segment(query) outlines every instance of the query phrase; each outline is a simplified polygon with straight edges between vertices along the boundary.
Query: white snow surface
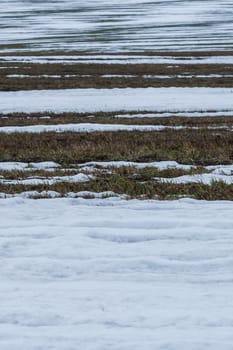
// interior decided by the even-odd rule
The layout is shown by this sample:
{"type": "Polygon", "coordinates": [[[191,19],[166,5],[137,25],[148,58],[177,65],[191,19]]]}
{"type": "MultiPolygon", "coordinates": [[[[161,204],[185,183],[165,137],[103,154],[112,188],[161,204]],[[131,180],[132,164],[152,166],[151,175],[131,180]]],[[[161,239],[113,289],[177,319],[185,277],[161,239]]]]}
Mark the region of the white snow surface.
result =
{"type": "Polygon", "coordinates": [[[210,166],[212,165],[205,167],[209,170],[212,171],[213,174],[224,175],[233,175],[233,164],[228,164],[230,165],[218,165],[210,166]]]}
{"type": "MultiPolygon", "coordinates": [[[[175,75],[132,75],[126,74],[128,75],[114,74],[108,74],[104,75],[99,75],[100,78],[133,78],[154,79],[172,79],[176,78],[180,79],[203,78],[233,78],[233,75],[229,74],[216,74],[198,75],[194,74],[190,75],[185,74],[175,75]]],[[[36,75],[16,74],[10,74],[5,76],[8,78],[17,78],[21,79],[28,78],[49,78],[53,79],[66,78],[72,78],[77,77],[75,78],[86,77],[92,77],[92,75],[71,75],[67,74],[63,75],[36,75]]]]}
{"type": "Polygon", "coordinates": [[[135,130],[144,131],[161,131],[165,129],[181,129],[185,127],[181,126],[147,125],[137,125],[115,124],[108,124],[88,123],[66,124],[44,125],[20,126],[8,126],[0,127],[0,133],[22,133],[27,132],[32,133],[55,132],[95,132],[102,131],[100,132],[111,131],[131,131],[135,130]]]}
{"type": "MultiPolygon", "coordinates": [[[[9,134],[14,133],[26,133],[24,132],[33,133],[54,132],[58,133],[67,132],[77,132],[81,133],[84,132],[88,133],[93,132],[106,132],[129,131],[162,131],[166,129],[180,130],[183,129],[200,129],[203,127],[181,126],[159,125],[143,125],[111,124],[85,123],[75,123],[71,124],[67,123],[67,124],[42,125],[16,126],[6,126],[0,127],[0,133],[5,133],[9,134]]],[[[233,130],[233,127],[227,126],[217,126],[211,127],[211,126],[207,129],[224,129],[233,130]]]]}
{"type": "Polygon", "coordinates": [[[19,179],[15,180],[9,179],[0,178],[0,184],[11,185],[39,185],[43,185],[43,184],[47,185],[51,185],[57,183],[64,182],[77,183],[81,183],[90,181],[90,179],[93,179],[93,176],[84,174],[83,173],[79,173],[79,174],[67,176],[63,176],[43,177],[34,177],[32,176],[25,179],[19,179]]]}
{"type": "Polygon", "coordinates": [[[201,174],[189,175],[185,175],[173,178],[161,178],[157,177],[154,179],[161,182],[172,183],[180,184],[191,183],[200,183],[209,185],[214,182],[223,182],[227,184],[233,184],[233,175],[225,174],[214,172],[215,173],[201,174]]]}
{"type": "Polygon", "coordinates": [[[49,170],[53,169],[53,170],[59,167],[60,167],[60,165],[52,161],[48,161],[44,162],[33,162],[29,163],[21,162],[0,162],[0,170],[3,171],[12,171],[16,170],[20,171],[31,170],[49,170]]]}
{"type": "MultiPolygon", "coordinates": [[[[80,55],[82,56],[74,55],[63,55],[41,56],[36,56],[32,55],[22,56],[19,55],[15,56],[11,55],[9,56],[0,56],[0,62],[17,62],[44,64],[48,63],[53,64],[61,63],[62,64],[179,64],[177,65],[183,64],[187,65],[192,64],[233,64],[233,56],[228,55],[218,56],[201,56],[197,57],[193,56],[164,56],[132,55],[80,55]]],[[[59,78],[60,77],[56,75],[51,77],[59,78]]],[[[49,76],[44,75],[45,78],[49,76]]],[[[111,77],[108,74],[107,77],[111,77]]]]}
{"type": "Polygon", "coordinates": [[[233,111],[226,111],[222,110],[223,111],[209,111],[207,112],[203,111],[195,112],[197,111],[179,112],[174,112],[150,113],[141,113],[133,114],[135,113],[129,114],[117,114],[113,116],[116,118],[129,118],[127,119],[134,118],[153,118],[160,117],[158,118],[169,117],[167,118],[174,117],[216,117],[233,116],[233,111]]]}
{"type": "Polygon", "coordinates": [[[19,198],[0,199],[0,238],[1,276],[0,295],[1,299],[0,318],[0,346],[1,350],[32,350],[46,349],[67,350],[85,349],[90,350],[131,350],[152,349],[231,350],[233,341],[233,305],[232,301],[233,287],[232,229],[233,223],[233,202],[210,202],[185,199],[177,201],[124,201],[116,198],[103,200],[66,199],[34,200],[19,198]]]}
{"type": "MultiPolygon", "coordinates": [[[[105,162],[91,161],[93,162],[88,162],[80,164],[78,165],[81,167],[86,169],[99,167],[104,168],[117,167],[115,168],[124,167],[133,167],[139,169],[143,169],[149,167],[153,167],[162,170],[170,168],[176,168],[186,170],[188,170],[196,166],[181,164],[175,161],[167,161],[147,162],[141,162],[121,161],[111,161],[105,162]]],[[[1,164],[0,162],[0,166],[1,168],[1,164]]]]}
{"type": "Polygon", "coordinates": [[[232,34],[233,30],[232,17],[233,13],[232,0],[110,0],[88,0],[84,1],[70,0],[52,0],[48,1],[36,0],[1,0],[1,7],[0,18],[1,28],[0,45],[6,45],[5,51],[11,49],[6,46],[11,44],[13,50],[63,50],[124,51],[170,50],[170,51],[231,49],[233,42],[232,34]]]}
{"type": "Polygon", "coordinates": [[[233,88],[180,88],[172,87],[170,88],[133,88],[111,89],[76,89],[54,90],[40,90],[7,92],[0,92],[0,113],[25,112],[57,112],[70,111],[85,112],[108,111],[119,111],[124,110],[129,111],[133,111],[137,110],[144,111],[184,112],[185,111],[196,112],[213,110],[218,112],[225,111],[233,111],[233,88]]]}

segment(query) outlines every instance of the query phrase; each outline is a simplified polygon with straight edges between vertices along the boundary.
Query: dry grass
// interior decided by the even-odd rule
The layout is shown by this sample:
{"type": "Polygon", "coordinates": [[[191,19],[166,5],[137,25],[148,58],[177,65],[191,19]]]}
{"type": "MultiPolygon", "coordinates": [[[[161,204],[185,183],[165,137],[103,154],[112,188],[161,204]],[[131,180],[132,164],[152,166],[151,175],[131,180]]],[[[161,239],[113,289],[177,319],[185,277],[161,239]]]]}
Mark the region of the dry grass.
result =
{"type": "Polygon", "coordinates": [[[77,169],[61,169],[57,168],[51,171],[45,170],[18,170],[14,170],[10,171],[0,170],[0,177],[2,177],[7,180],[22,180],[30,178],[30,177],[45,178],[57,176],[71,176],[77,174],[77,169]]]}
{"type": "MultiPolygon", "coordinates": [[[[77,166],[78,162],[123,160],[143,162],[151,161],[174,160],[180,163],[198,165],[197,169],[185,170],[175,168],[162,170],[150,167],[139,169],[127,167],[93,170],[95,178],[86,183],[71,183],[63,182],[47,185],[0,184],[0,192],[14,194],[26,191],[58,191],[63,197],[69,192],[89,191],[98,192],[111,191],[120,194],[126,194],[129,198],[150,199],[174,199],[187,196],[198,199],[213,200],[233,200],[233,185],[228,185],[222,182],[212,182],[210,186],[201,183],[181,184],[163,183],[153,180],[157,177],[168,178],[207,172],[202,166],[212,164],[233,164],[233,144],[232,131],[220,128],[233,126],[233,115],[229,117],[187,118],[174,116],[170,118],[117,118],[116,114],[139,114],[135,112],[106,113],[100,112],[94,115],[77,113],[49,114],[51,119],[43,119],[46,114],[35,113],[31,114],[18,113],[0,116],[0,126],[78,123],[126,124],[201,127],[199,130],[193,129],[154,131],[149,132],[135,131],[80,133],[49,133],[35,134],[31,133],[0,134],[0,161],[18,161],[31,162],[51,160],[60,163],[64,169],[56,169],[52,172],[40,170],[26,171],[0,171],[0,175],[7,179],[21,180],[31,176],[42,177],[73,175],[84,171],[77,166]],[[219,129],[207,129],[214,126],[219,129]],[[66,168],[73,168],[72,172],[66,168]]],[[[0,67],[8,67],[0,70],[0,90],[83,88],[166,87],[172,86],[189,87],[199,86],[208,87],[233,87],[233,79],[228,77],[212,78],[199,78],[195,75],[233,75],[233,65],[219,64],[182,65],[172,64],[61,64],[41,64],[2,62],[0,67]],[[103,75],[115,75],[133,75],[133,77],[120,77],[104,78],[103,75]],[[6,77],[13,74],[32,76],[22,78],[6,77]],[[38,77],[41,75],[60,75],[61,78],[38,77]],[[163,79],[143,77],[146,75],[161,75],[163,79]],[[181,79],[177,76],[186,74],[193,77],[181,79]],[[81,76],[66,77],[73,74],[81,76]],[[166,76],[172,76],[169,80],[166,76]]],[[[169,56],[181,57],[216,56],[233,55],[233,52],[219,52],[195,52],[171,53],[157,52],[125,53],[126,55],[169,56]]],[[[87,52],[36,52],[35,56],[91,54],[87,52]]],[[[6,53],[1,56],[33,55],[33,52],[6,53]]]]}
{"type": "Polygon", "coordinates": [[[145,183],[141,183],[137,181],[129,179],[119,175],[104,175],[97,180],[93,180],[88,183],[58,183],[50,186],[45,184],[43,185],[4,185],[0,184],[0,192],[4,193],[13,194],[20,193],[26,191],[36,191],[41,192],[50,190],[59,192],[62,196],[66,196],[68,192],[90,191],[97,192],[112,191],[119,194],[125,194],[129,196],[129,198],[150,199],[175,199],[183,197],[189,197],[197,199],[214,200],[233,200],[233,185],[228,185],[222,182],[214,182],[210,185],[205,185],[200,183],[186,184],[177,184],[161,183],[154,181],[149,181],[145,183]]]}
{"type": "Polygon", "coordinates": [[[233,75],[233,65],[221,64],[192,64],[186,65],[182,64],[178,65],[174,64],[83,64],[47,64],[2,62],[0,65],[9,68],[0,70],[0,90],[8,91],[13,90],[50,89],[79,88],[112,88],[116,87],[120,88],[131,87],[168,87],[172,86],[183,87],[233,87],[233,81],[231,77],[209,77],[199,78],[194,75],[208,75],[212,74],[229,75],[233,75]],[[106,78],[101,75],[133,75],[133,77],[116,77],[106,78]],[[23,75],[31,75],[31,77],[18,78],[6,76],[14,74],[23,75]],[[158,75],[163,76],[163,79],[143,77],[146,75],[158,75]],[[60,75],[60,78],[38,77],[42,75],[60,75]],[[180,79],[178,75],[184,75],[193,76],[180,79]],[[66,75],[80,75],[75,77],[66,77],[66,75]],[[171,79],[165,77],[173,75],[171,79]]]}
{"type": "Polygon", "coordinates": [[[98,77],[90,76],[92,77],[79,78],[81,77],[73,78],[64,78],[54,79],[41,77],[37,78],[5,78],[1,77],[0,86],[0,90],[5,91],[30,90],[57,89],[86,88],[124,88],[129,87],[133,88],[162,87],[223,87],[228,88],[233,86],[232,79],[228,77],[226,78],[222,77],[218,78],[194,78],[196,77],[182,79],[176,78],[163,79],[138,77],[134,78],[107,78],[98,77]]]}
{"type": "MultiPolygon", "coordinates": [[[[128,112],[122,112],[115,113],[107,112],[100,112],[92,114],[88,113],[73,113],[69,112],[63,113],[16,113],[5,115],[0,115],[0,126],[16,126],[39,125],[48,125],[74,123],[97,123],[106,124],[147,125],[159,125],[176,126],[199,127],[233,127],[233,116],[223,117],[178,117],[174,115],[173,117],[154,117],[156,118],[138,117],[130,118],[116,117],[119,113],[123,115],[126,114],[137,115],[138,112],[128,112]]],[[[152,114],[156,116],[156,112],[152,114]]]]}
{"type": "Polygon", "coordinates": [[[51,132],[39,134],[24,133],[6,134],[1,134],[0,141],[0,161],[23,161],[28,162],[52,160],[62,164],[79,162],[94,161],[128,160],[133,161],[150,161],[175,160],[181,163],[201,165],[216,164],[231,164],[233,159],[233,143],[232,132],[225,130],[212,130],[206,129],[194,130],[190,129],[174,130],[167,129],[159,132],[155,131],[148,132],[136,131],[129,132],[125,131],[118,132],[72,133],[74,132],[58,133],[51,132]]]}
{"type": "MultiPolygon", "coordinates": [[[[188,169],[169,168],[167,169],[161,170],[157,168],[149,166],[141,169],[131,166],[111,167],[103,168],[96,166],[95,170],[90,173],[95,177],[101,178],[103,174],[109,174],[123,176],[131,180],[144,181],[152,180],[155,177],[161,177],[170,178],[185,175],[201,174],[209,172],[203,167],[200,167],[188,169]]],[[[6,171],[0,170],[0,176],[7,180],[22,180],[27,179],[32,177],[41,178],[50,178],[56,176],[71,176],[76,174],[81,173],[89,174],[90,172],[86,169],[77,165],[71,164],[69,168],[57,168],[51,171],[45,170],[18,170],[6,171]]]]}

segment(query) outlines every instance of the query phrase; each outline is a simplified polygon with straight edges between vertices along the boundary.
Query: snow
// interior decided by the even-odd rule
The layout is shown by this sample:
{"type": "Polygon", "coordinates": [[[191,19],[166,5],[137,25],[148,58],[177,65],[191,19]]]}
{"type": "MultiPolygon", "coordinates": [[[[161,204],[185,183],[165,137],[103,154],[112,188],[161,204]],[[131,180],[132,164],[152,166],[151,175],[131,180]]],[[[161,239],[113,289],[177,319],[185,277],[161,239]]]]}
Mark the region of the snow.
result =
{"type": "MultiPolygon", "coordinates": [[[[28,163],[28,166],[35,169],[39,170],[43,170],[57,168],[61,166],[57,163],[52,161],[47,161],[45,162],[32,162],[28,163]]],[[[0,165],[1,167],[1,162],[0,165]]]]}
{"type": "Polygon", "coordinates": [[[54,132],[82,132],[113,131],[111,132],[118,131],[132,131],[136,130],[143,131],[161,131],[168,128],[171,129],[182,129],[182,126],[175,126],[153,125],[136,125],[114,124],[109,124],[87,123],[83,123],[71,124],[67,123],[67,124],[43,125],[21,126],[8,126],[0,127],[0,133],[22,133],[27,132],[31,133],[54,132]]]}
{"type": "MultiPolygon", "coordinates": [[[[109,124],[87,123],[78,123],[72,124],[66,123],[68,124],[43,125],[19,126],[6,126],[0,127],[0,133],[26,133],[24,132],[31,133],[56,132],[56,133],[67,132],[88,132],[86,133],[95,132],[106,132],[129,131],[162,131],[166,129],[180,130],[183,129],[200,129],[203,127],[195,127],[160,125],[137,125],[115,124],[109,124]]],[[[206,127],[209,129],[224,129],[233,130],[233,127],[229,126],[216,126],[214,127],[206,127]]]]}
{"type": "Polygon", "coordinates": [[[92,177],[94,176],[83,174],[84,173],[79,173],[79,174],[67,176],[63,176],[43,177],[34,177],[32,176],[22,180],[22,179],[13,180],[9,179],[0,178],[0,184],[11,185],[51,185],[57,183],[63,182],[80,183],[87,182],[94,178],[92,177]]]}
{"type": "MultiPolygon", "coordinates": [[[[2,7],[0,14],[1,30],[0,45],[13,45],[13,50],[41,50],[114,51],[151,51],[167,50],[174,51],[231,49],[233,44],[232,35],[232,16],[233,12],[231,0],[201,0],[189,1],[181,0],[177,1],[171,0],[111,0],[88,0],[84,1],[68,0],[39,1],[31,0],[24,1],[19,0],[1,0],[2,7]]],[[[7,46],[4,50],[11,50],[7,46]]]]}
{"type": "Polygon", "coordinates": [[[196,112],[195,111],[189,112],[173,112],[165,113],[167,112],[157,113],[141,113],[133,114],[135,113],[129,114],[118,114],[113,116],[116,118],[153,118],[160,117],[158,118],[171,117],[218,117],[233,116],[233,111],[227,111],[221,110],[223,111],[212,111],[206,112],[202,111],[196,112]]]}
{"type": "MultiPolygon", "coordinates": [[[[111,192],[68,192],[63,199],[60,193],[53,191],[28,191],[16,194],[0,193],[0,350],[7,350],[124,350],[181,350],[232,350],[233,338],[233,277],[232,237],[233,217],[233,202],[221,201],[210,202],[187,199],[172,201],[152,201],[126,200],[127,196],[111,192]],[[45,197],[35,201],[30,197],[45,197]]],[[[79,64],[187,64],[187,75],[178,75],[180,79],[191,77],[188,68],[190,64],[233,64],[233,55],[204,57],[201,50],[232,50],[233,41],[232,0],[177,0],[88,0],[84,1],[68,0],[40,1],[2,0],[0,14],[1,32],[0,41],[2,69],[6,69],[6,63],[13,62],[79,64]],[[127,51],[200,51],[199,57],[128,55],[127,51]],[[30,51],[48,50],[52,52],[70,50],[95,52],[94,55],[29,55],[30,51]],[[4,52],[22,52],[21,56],[4,56],[4,52]],[[126,52],[120,55],[97,54],[104,52],[126,52]]],[[[23,112],[94,112],[107,111],[120,113],[115,117],[162,117],[179,116],[200,117],[233,115],[233,88],[168,88],[80,89],[23,91],[0,91],[0,111],[2,119],[6,113],[23,112]],[[140,111],[142,114],[122,115],[123,111],[140,111]]],[[[188,170],[194,166],[170,161],[143,163],[122,161],[118,162],[92,162],[75,165],[78,174],[69,176],[30,177],[16,180],[0,177],[0,184],[17,185],[51,185],[57,182],[85,182],[94,178],[90,171],[95,167],[109,167],[130,166],[140,169],[150,166],[160,169],[176,168],[188,170]],[[84,170],[89,171],[90,175],[84,174],[84,170]]],[[[1,127],[0,132],[60,132],[69,131],[82,132],[132,130],[163,130],[167,125],[76,124],[40,125],[1,127]]],[[[233,184],[233,164],[227,165],[212,165],[205,167],[210,173],[156,180],[179,183],[196,182],[210,183],[215,180],[233,184]]],[[[0,162],[0,171],[45,171],[64,170],[59,164],[49,161],[40,163],[0,162]]],[[[10,74],[11,78],[28,78],[29,74],[10,74]]],[[[216,78],[220,75],[195,75],[200,78],[216,78]]],[[[59,79],[60,75],[45,75],[41,78],[59,79]]],[[[143,77],[162,79],[161,75],[143,77]]],[[[67,79],[75,76],[66,74],[67,79]]],[[[43,118],[51,118],[46,114],[43,118]]]]}
{"type": "Polygon", "coordinates": [[[18,170],[22,171],[26,168],[28,167],[28,163],[18,162],[0,162],[0,170],[3,171],[14,171],[12,170],[20,171],[18,170]]]}
{"type": "Polygon", "coordinates": [[[80,198],[78,197],[85,198],[100,198],[117,197],[123,199],[127,196],[123,195],[121,195],[114,193],[116,192],[108,191],[99,192],[87,191],[80,191],[78,192],[70,192],[66,194],[66,197],[71,198],[80,198]]]}
{"type": "MultiPolygon", "coordinates": [[[[121,161],[117,161],[101,162],[91,161],[93,162],[88,162],[80,164],[78,164],[81,168],[90,169],[99,167],[104,168],[117,167],[115,168],[126,167],[133,167],[139,169],[143,169],[148,167],[152,167],[157,168],[160,170],[162,170],[170,168],[174,168],[186,170],[191,170],[189,169],[196,167],[191,165],[181,164],[175,161],[167,161],[147,162],[139,162],[121,161]]],[[[221,166],[218,167],[221,169],[221,166]]],[[[1,168],[1,164],[0,162],[0,166],[1,168]]]]}
{"type": "MultiPolygon", "coordinates": [[[[47,64],[45,63],[55,64],[59,63],[64,64],[177,64],[181,65],[200,64],[233,64],[233,56],[228,55],[218,56],[201,56],[197,57],[193,56],[165,56],[129,55],[80,55],[82,56],[74,55],[63,55],[41,56],[30,55],[25,56],[21,55],[14,56],[12,55],[8,56],[0,56],[0,62],[19,62],[39,64],[47,64]]],[[[27,77],[27,75],[10,75],[13,77],[27,77]]],[[[51,76],[45,75],[40,76],[43,77],[49,77],[51,76]]],[[[59,78],[59,76],[55,74],[54,78],[59,78]]],[[[111,75],[107,75],[106,77],[111,77],[111,75]]]]}
{"type": "Polygon", "coordinates": [[[57,112],[70,111],[85,112],[108,111],[122,111],[120,110],[132,111],[139,110],[139,111],[182,112],[186,111],[193,112],[208,111],[213,110],[217,112],[224,111],[233,111],[233,89],[229,88],[134,88],[112,89],[76,89],[54,90],[40,90],[8,92],[0,92],[0,113],[27,112],[57,112]]]}
{"type": "Polygon", "coordinates": [[[48,161],[46,162],[33,162],[29,163],[21,162],[0,162],[0,171],[15,171],[13,170],[21,171],[30,170],[28,171],[37,170],[49,170],[53,169],[60,167],[60,165],[52,161],[48,161]]]}
{"type": "Polygon", "coordinates": [[[1,300],[0,319],[0,345],[2,350],[16,350],[20,346],[25,350],[54,349],[58,350],[95,349],[129,350],[154,349],[192,349],[231,350],[233,341],[233,313],[232,248],[233,202],[211,202],[190,200],[168,201],[125,201],[117,199],[94,200],[70,199],[33,200],[21,198],[0,199],[0,253],[1,259],[0,272],[1,276],[0,295],[1,300]]]}
{"type": "MultiPolygon", "coordinates": [[[[122,78],[129,79],[127,78],[159,79],[189,79],[196,78],[194,79],[200,78],[204,79],[205,78],[209,79],[214,78],[233,78],[233,75],[229,74],[212,74],[202,75],[194,74],[190,75],[186,74],[170,75],[132,75],[126,74],[128,75],[114,74],[106,74],[104,75],[99,75],[98,78],[103,78],[107,79],[116,78],[122,78]]],[[[92,75],[77,75],[73,74],[69,75],[70,74],[60,75],[45,75],[47,74],[39,75],[10,74],[5,76],[8,78],[17,78],[21,79],[28,78],[49,78],[53,79],[68,78],[75,78],[92,77],[92,75]]]]}
{"type": "Polygon", "coordinates": [[[25,191],[20,193],[16,193],[12,194],[0,192],[0,197],[1,199],[12,198],[35,198],[33,199],[40,198],[57,198],[61,197],[61,194],[55,191],[49,190],[47,191],[40,191],[42,192],[36,191],[25,191]]]}
{"type": "Polygon", "coordinates": [[[128,196],[121,194],[121,195],[111,191],[96,192],[92,191],[69,192],[65,194],[62,194],[56,191],[49,190],[45,190],[43,191],[25,191],[18,193],[9,194],[9,193],[0,192],[0,199],[13,198],[28,198],[32,199],[45,198],[81,198],[92,199],[97,198],[101,199],[110,198],[110,197],[115,199],[116,201],[116,198],[121,199],[128,199],[128,196]]]}
{"type": "Polygon", "coordinates": [[[227,184],[233,184],[233,175],[227,175],[216,172],[212,173],[204,174],[186,175],[185,175],[173,178],[160,178],[156,177],[155,180],[168,183],[184,184],[189,183],[201,183],[209,185],[214,182],[219,182],[219,181],[223,182],[227,184]]]}
{"type": "Polygon", "coordinates": [[[206,168],[211,171],[212,171],[213,174],[222,175],[233,175],[233,164],[228,164],[230,165],[223,165],[207,166],[206,168]]]}
{"type": "MultiPolygon", "coordinates": [[[[173,168],[181,169],[185,170],[189,170],[196,167],[195,165],[183,164],[179,163],[175,161],[165,161],[143,162],[121,161],[109,161],[105,162],[95,161],[80,163],[76,164],[77,167],[83,169],[81,170],[95,169],[99,167],[102,168],[108,168],[115,167],[117,168],[125,166],[126,167],[133,167],[137,169],[141,169],[149,167],[153,167],[162,170],[173,168]]],[[[46,171],[51,170],[56,170],[57,167],[61,170],[68,171],[69,168],[65,169],[61,168],[61,165],[55,162],[51,161],[47,161],[43,162],[32,162],[28,163],[22,162],[0,162],[0,171],[28,171],[44,170],[46,171]]],[[[223,175],[232,175],[233,171],[233,164],[224,165],[221,164],[217,165],[213,165],[205,166],[203,167],[214,174],[223,175]]],[[[72,168],[73,171],[78,168],[72,168]]]]}
{"type": "MultiPolygon", "coordinates": [[[[73,77],[73,75],[67,75],[69,76],[65,75],[64,76],[58,75],[45,75],[47,74],[39,75],[34,75],[14,74],[10,74],[5,76],[8,78],[48,78],[57,79],[63,77],[73,77]]],[[[78,75],[74,75],[74,77],[78,77],[78,75]]]]}

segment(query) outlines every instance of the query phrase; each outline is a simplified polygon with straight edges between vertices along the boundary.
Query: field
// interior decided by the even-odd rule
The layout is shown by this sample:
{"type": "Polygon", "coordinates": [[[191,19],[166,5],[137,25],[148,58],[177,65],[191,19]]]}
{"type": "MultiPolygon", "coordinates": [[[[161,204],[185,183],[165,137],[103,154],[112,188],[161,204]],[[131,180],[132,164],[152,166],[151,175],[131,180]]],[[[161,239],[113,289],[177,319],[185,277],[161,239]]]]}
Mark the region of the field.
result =
{"type": "Polygon", "coordinates": [[[227,350],[232,348],[232,304],[233,150],[233,7],[230,1],[205,0],[183,1],[127,0],[108,2],[104,0],[90,1],[80,4],[75,1],[33,1],[5,0],[0,15],[0,242],[1,273],[0,350],[16,350],[20,345],[25,350],[105,350],[161,349],[227,350]]]}

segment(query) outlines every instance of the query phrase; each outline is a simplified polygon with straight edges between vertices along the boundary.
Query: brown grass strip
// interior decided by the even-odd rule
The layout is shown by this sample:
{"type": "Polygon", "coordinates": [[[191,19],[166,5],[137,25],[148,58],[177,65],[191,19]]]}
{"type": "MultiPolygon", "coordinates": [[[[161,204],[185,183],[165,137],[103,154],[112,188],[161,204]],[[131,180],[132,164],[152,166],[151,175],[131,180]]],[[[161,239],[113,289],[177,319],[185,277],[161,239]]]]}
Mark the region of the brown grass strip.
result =
{"type": "MultiPolygon", "coordinates": [[[[156,117],[156,113],[153,113],[155,117],[151,118],[144,117],[126,118],[123,117],[118,118],[117,115],[122,113],[122,117],[126,112],[112,113],[106,112],[102,112],[94,114],[86,113],[71,113],[62,113],[58,114],[52,113],[33,113],[27,114],[21,113],[17,113],[2,115],[0,113],[0,127],[5,126],[17,126],[40,125],[49,125],[73,123],[89,123],[112,124],[141,125],[159,125],[176,126],[199,127],[226,127],[233,128],[233,116],[221,117],[176,117],[174,112],[173,117],[156,117]]],[[[133,115],[132,111],[127,113],[133,115]]],[[[136,115],[139,112],[135,112],[136,115]]]]}
{"type": "Polygon", "coordinates": [[[161,132],[153,131],[149,132],[135,131],[130,132],[124,131],[118,132],[72,133],[74,132],[58,133],[53,132],[37,134],[26,133],[4,134],[0,134],[0,161],[20,161],[31,162],[51,160],[60,163],[59,164],[92,161],[101,161],[124,160],[144,162],[149,161],[175,160],[181,163],[202,165],[217,164],[231,164],[233,161],[233,139],[231,131],[223,130],[211,130],[207,129],[193,130],[188,129],[178,130],[167,130],[161,132]]]}
{"type": "Polygon", "coordinates": [[[205,200],[233,200],[233,185],[228,185],[222,182],[214,182],[210,185],[205,185],[200,183],[182,184],[172,184],[166,183],[166,184],[153,181],[153,182],[142,183],[130,180],[120,176],[107,176],[109,177],[103,176],[101,179],[95,180],[85,184],[77,183],[58,183],[50,186],[45,184],[43,185],[4,185],[0,184],[0,192],[4,193],[13,194],[21,193],[27,191],[36,191],[41,192],[50,190],[59,192],[63,196],[70,192],[89,191],[97,192],[112,191],[119,194],[125,194],[129,196],[129,198],[150,199],[175,199],[184,197],[188,197],[205,200]]]}
{"type": "Polygon", "coordinates": [[[9,68],[0,69],[0,90],[5,91],[17,90],[46,89],[83,88],[100,88],[153,87],[169,87],[173,86],[180,87],[233,87],[233,79],[223,75],[233,75],[233,65],[225,64],[190,64],[186,65],[182,64],[89,64],[66,64],[60,63],[52,64],[42,63],[44,64],[16,62],[1,62],[0,66],[9,68]],[[103,75],[133,75],[133,77],[113,77],[109,78],[103,77],[103,75]],[[222,75],[222,77],[202,77],[194,77],[197,75],[210,75],[215,74],[222,75]],[[163,76],[163,79],[143,77],[146,75],[156,75],[163,76]],[[60,78],[39,77],[42,75],[60,75],[60,78]],[[8,75],[31,75],[31,77],[8,77],[8,75]],[[180,75],[187,75],[193,77],[185,78],[179,78],[180,75]],[[66,75],[81,75],[74,77],[66,77],[66,75]],[[172,78],[166,78],[166,76],[172,76],[172,78]]]}

